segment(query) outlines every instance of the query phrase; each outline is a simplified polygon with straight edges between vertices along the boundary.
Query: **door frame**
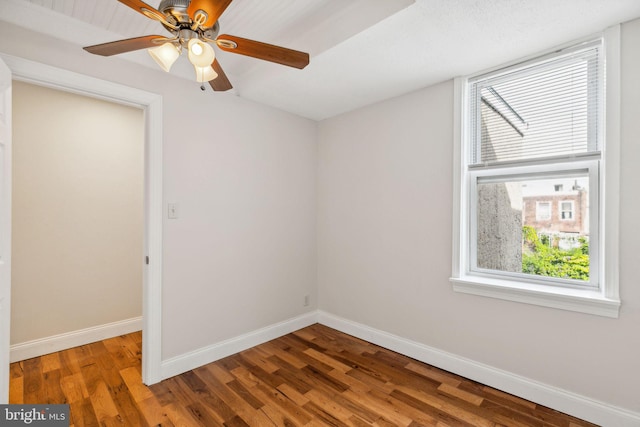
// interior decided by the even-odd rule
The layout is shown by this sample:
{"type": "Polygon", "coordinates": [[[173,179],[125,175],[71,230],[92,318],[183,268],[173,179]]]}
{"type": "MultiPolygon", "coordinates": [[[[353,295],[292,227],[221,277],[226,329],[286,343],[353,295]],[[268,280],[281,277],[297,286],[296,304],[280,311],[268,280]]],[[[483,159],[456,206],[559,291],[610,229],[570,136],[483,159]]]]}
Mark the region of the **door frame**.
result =
{"type": "MultiPolygon", "coordinates": [[[[162,299],[162,225],[163,217],[162,162],[162,118],[163,112],[161,95],[152,93],[17,57],[0,53],[0,57],[11,70],[13,79],[25,82],[143,109],[145,126],[144,135],[144,239],[143,246],[144,252],[141,256],[143,264],[143,288],[142,381],[149,386],[161,381],[161,321],[162,299]],[[144,263],[144,256],[148,256],[149,264],[144,263]]],[[[8,356],[9,348],[1,348],[0,352],[8,356]]],[[[7,305],[10,309],[10,300],[7,305]]]]}

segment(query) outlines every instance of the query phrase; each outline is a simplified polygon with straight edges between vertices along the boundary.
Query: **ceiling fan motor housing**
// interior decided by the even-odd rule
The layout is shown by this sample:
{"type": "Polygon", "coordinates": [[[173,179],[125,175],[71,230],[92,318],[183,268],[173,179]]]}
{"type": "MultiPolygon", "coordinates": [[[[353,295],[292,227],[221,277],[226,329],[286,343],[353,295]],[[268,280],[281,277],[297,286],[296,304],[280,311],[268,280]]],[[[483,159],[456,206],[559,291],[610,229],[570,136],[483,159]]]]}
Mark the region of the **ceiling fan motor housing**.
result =
{"type": "MultiPolygon", "coordinates": [[[[176,35],[183,30],[191,27],[193,22],[187,11],[191,0],[161,0],[158,10],[163,13],[170,24],[180,27],[181,28],[177,30],[164,25],[167,30],[176,35]]],[[[216,38],[219,31],[219,23],[216,21],[214,25],[210,28],[199,27],[197,32],[207,39],[213,40],[216,38]]]]}
{"type": "MultiPolygon", "coordinates": [[[[166,16],[168,22],[177,26],[186,25],[190,24],[190,18],[187,12],[187,8],[191,0],[162,0],[158,8],[158,10],[166,16]]],[[[174,31],[174,30],[164,25],[170,31],[174,31]]]]}

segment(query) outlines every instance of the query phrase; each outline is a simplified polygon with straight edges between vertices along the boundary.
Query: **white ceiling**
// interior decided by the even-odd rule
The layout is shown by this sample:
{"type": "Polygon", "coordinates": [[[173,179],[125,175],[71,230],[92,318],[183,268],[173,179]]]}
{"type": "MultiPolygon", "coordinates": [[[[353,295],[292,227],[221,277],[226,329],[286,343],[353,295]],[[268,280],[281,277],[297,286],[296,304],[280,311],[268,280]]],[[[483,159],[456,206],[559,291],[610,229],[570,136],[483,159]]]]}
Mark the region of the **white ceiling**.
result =
{"type": "MultiPolygon", "coordinates": [[[[312,60],[307,68],[299,70],[220,51],[217,55],[238,96],[288,111],[312,119],[319,120],[458,76],[476,72],[595,33],[611,25],[640,17],[640,0],[296,0],[235,0],[220,18],[221,32],[309,52],[312,60]]],[[[150,34],[167,34],[163,27],[115,0],[1,0],[0,19],[83,46],[150,34]]],[[[159,69],[144,51],[122,54],[126,59],[159,69]]],[[[193,71],[187,61],[178,61],[170,72],[193,81],[193,71]]],[[[161,0],[148,0],[148,4],[157,8],[161,0]]]]}

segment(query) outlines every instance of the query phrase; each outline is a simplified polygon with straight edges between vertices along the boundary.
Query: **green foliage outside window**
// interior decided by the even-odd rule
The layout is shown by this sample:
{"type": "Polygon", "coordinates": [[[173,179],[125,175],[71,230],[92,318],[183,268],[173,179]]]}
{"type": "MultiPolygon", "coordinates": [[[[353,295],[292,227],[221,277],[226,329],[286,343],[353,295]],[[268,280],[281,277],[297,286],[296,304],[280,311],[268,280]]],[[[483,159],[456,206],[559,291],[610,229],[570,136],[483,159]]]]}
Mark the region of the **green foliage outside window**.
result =
{"type": "Polygon", "coordinates": [[[541,239],[534,228],[530,226],[523,226],[523,240],[522,269],[523,273],[552,277],[583,280],[589,281],[589,247],[587,239],[583,237],[578,238],[580,243],[579,247],[573,249],[565,250],[559,249],[547,235],[541,239]]]}

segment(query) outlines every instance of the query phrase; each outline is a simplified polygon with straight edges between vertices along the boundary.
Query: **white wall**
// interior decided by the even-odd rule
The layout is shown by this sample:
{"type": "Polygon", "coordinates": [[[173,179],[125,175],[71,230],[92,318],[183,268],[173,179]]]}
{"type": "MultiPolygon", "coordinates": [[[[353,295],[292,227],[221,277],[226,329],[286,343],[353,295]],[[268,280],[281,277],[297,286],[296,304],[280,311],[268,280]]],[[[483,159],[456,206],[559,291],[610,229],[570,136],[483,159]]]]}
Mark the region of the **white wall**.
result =
{"type": "Polygon", "coordinates": [[[176,78],[163,72],[133,64],[118,57],[104,58],[88,54],[78,46],[48,38],[21,28],[4,24],[0,29],[0,51],[16,56],[159,94],[163,96],[164,202],[178,202],[180,219],[165,219],[163,229],[162,360],[179,356],[245,333],[315,310],[316,258],[316,123],[224,93],[201,92],[197,83],[176,78]],[[311,306],[303,307],[304,297],[311,294],[311,306]]]}
{"type": "Polygon", "coordinates": [[[13,149],[12,302],[11,343],[18,344],[139,317],[142,313],[143,178],[144,127],[143,113],[140,109],[19,82],[13,82],[13,149]]]}
{"type": "Polygon", "coordinates": [[[164,201],[180,203],[180,219],[164,221],[162,359],[166,360],[320,308],[324,311],[492,366],[631,410],[640,411],[636,388],[640,343],[640,290],[635,284],[635,266],[639,264],[640,232],[634,222],[640,215],[640,202],[635,194],[635,166],[640,159],[640,148],[633,144],[637,134],[640,91],[634,79],[640,72],[640,59],[634,49],[640,41],[640,24],[636,21],[623,27],[624,69],[621,244],[621,292],[624,303],[618,320],[454,293],[448,280],[451,273],[453,86],[450,81],[325,121],[319,124],[225,94],[201,93],[196,85],[116,58],[102,58],[83,53],[78,46],[52,40],[9,25],[0,27],[0,51],[161,94],[164,102],[164,201]],[[312,294],[312,306],[302,307],[305,294],[312,294]],[[316,305],[316,285],[320,291],[316,305]]]}
{"type": "Polygon", "coordinates": [[[640,295],[636,267],[640,262],[640,229],[636,223],[640,215],[640,201],[637,196],[637,165],[640,161],[639,133],[640,93],[637,77],[640,73],[640,20],[622,26],[623,70],[622,177],[620,287],[623,303],[619,320],[456,293],[449,282],[451,267],[453,104],[453,85],[450,81],[327,120],[319,124],[318,230],[319,306],[328,313],[549,385],[632,411],[640,412],[637,375],[640,364],[640,295]]]}

